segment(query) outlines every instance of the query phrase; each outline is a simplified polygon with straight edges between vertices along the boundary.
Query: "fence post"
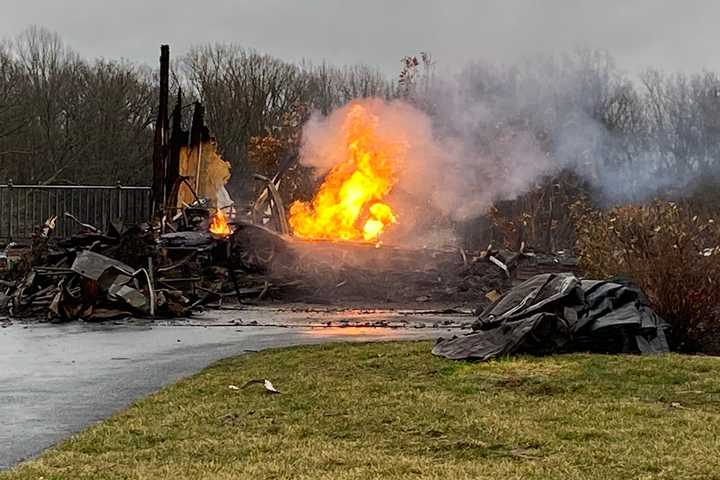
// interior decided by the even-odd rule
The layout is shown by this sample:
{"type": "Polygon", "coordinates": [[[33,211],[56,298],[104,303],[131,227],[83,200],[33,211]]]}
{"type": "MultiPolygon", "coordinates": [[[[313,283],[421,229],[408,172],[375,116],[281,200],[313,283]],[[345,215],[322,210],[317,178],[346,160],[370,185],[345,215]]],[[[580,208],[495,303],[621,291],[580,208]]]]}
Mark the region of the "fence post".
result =
{"type": "Polygon", "coordinates": [[[13,180],[9,178],[8,183],[9,205],[10,206],[9,211],[7,216],[8,220],[8,236],[9,242],[12,242],[14,237],[13,233],[12,222],[12,218],[14,214],[14,203],[15,205],[14,197],[13,180]]]}
{"type": "Polygon", "coordinates": [[[117,180],[116,184],[117,192],[117,212],[116,219],[122,218],[122,191],[121,184],[120,180],[117,180]]]}

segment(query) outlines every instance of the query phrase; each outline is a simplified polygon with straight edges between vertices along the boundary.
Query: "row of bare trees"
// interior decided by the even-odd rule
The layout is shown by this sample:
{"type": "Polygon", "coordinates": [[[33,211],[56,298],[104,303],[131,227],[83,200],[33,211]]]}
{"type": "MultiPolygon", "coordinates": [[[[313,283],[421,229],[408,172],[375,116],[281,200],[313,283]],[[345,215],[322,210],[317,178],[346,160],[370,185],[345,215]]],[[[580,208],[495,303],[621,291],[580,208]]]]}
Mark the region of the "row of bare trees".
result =
{"type": "MultiPolygon", "coordinates": [[[[12,178],[17,183],[110,183],[119,180],[125,183],[149,184],[153,120],[156,116],[157,90],[156,72],[148,67],[124,61],[86,61],[65,45],[59,36],[41,28],[31,27],[14,39],[0,44],[0,183],[12,178]]],[[[273,135],[286,126],[286,116],[317,109],[325,113],[353,98],[371,96],[393,96],[393,84],[376,70],[364,66],[336,67],[325,64],[294,64],[232,45],[209,45],[195,48],[174,63],[175,87],[183,87],[186,105],[199,98],[206,106],[209,123],[220,142],[223,154],[233,165],[238,183],[253,169],[248,163],[248,146],[253,138],[273,135]]]]}
{"type": "Polygon", "coordinates": [[[7,42],[0,47],[0,173],[2,180],[13,179],[18,183],[106,182],[110,180],[136,181],[149,170],[146,166],[152,136],[150,130],[154,101],[151,72],[147,69],[126,63],[105,61],[86,62],[66,46],[58,36],[40,28],[30,28],[11,42],[7,42]]]}
{"type": "MultiPolygon", "coordinates": [[[[262,140],[288,138],[287,129],[297,129],[313,109],[325,113],[355,98],[382,96],[390,98],[394,95],[393,85],[375,69],[360,65],[339,68],[325,64],[315,65],[307,63],[296,65],[253,51],[230,45],[210,45],[194,48],[175,66],[185,90],[203,101],[207,109],[209,123],[218,139],[224,156],[233,163],[232,190],[238,194],[248,191],[248,179],[251,173],[263,169],[254,161],[258,156],[247,150],[262,140]]],[[[274,161],[278,161],[298,144],[286,144],[282,148],[273,150],[274,161]]]]}
{"type": "Polygon", "coordinates": [[[590,197],[596,204],[605,205],[642,201],[654,197],[691,199],[708,211],[720,211],[720,196],[715,193],[720,171],[720,75],[712,72],[670,75],[649,69],[634,79],[622,72],[607,53],[581,49],[565,55],[532,58],[523,63],[510,66],[475,64],[462,73],[460,80],[419,95],[435,99],[429,107],[442,126],[491,154],[496,143],[523,132],[532,134],[544,155],[551,159],[554,166],[545,177],[530,183],[527,194],[520,197],[499,198],[493,215],[508,245],[517,246],[524,240],[544,249],[571,247],[574,243],[574,226],[569,207],[582,197],[590,197]]]}
{"type": "MultiPolygon", "coordinates": [[[[175,88],[183,88],[186,104],[197,98],[205,103],[208,120],[225,158],[231,162],[236,192],[248,183],[248,175],[257,169],[252,145],[277,146],[269,151],[276,158],[297,147],[297,131],[311,111],[327,112],[357,97],[406,98],[432,114],[439,130],[463,137],[464,141],[492,154],[493,146],[519,131],[531,134],[560,170],[570,168],[595,187],[606,202],[641,199],[659,189],[685,189],[692,181],[716,175],[720,153],[720,75],[710,72],[691,75],[646,71],[636,79],[623,73],[606,53],[581,49],[566,55],[537,57],[509,66],[480,63],[471,65],[460,76],[450,81],[435,73],[435,63],[428,54],[402,59],[400,80],[390,79],[376,69],[360,65],[340,67],[325,64],[291,63],[234,45],[207,45],[194,48],[173,64],[175,88]]],[[[17,183],[148,183],[157,80],[154,69],[125,61],[83,60],[55,34],[34,26],[12,40],[0,44],[0,182],[11,178],[17,183]]]]}
{"type": "Polygon", "coordinates": [[[603,192],[608,202],[644,199],[659,189],[688,187],[697,179],[717,174],[720,167],[720,75],[713,72],[694,74],[666,74],[653,70],[644,71],[636,79],[622,72],[607,53],[580,49],[565,55],[539,56],[511,66],[476,64],[470,67],[454,82],[437,92],[423,93],[437,98],[431,107],[450,129],[472,138],[478,144],[488,144],[494,138],[521,131],[531,132],[558,167],[569,167],[589,180],[603,192]],[[458,101],[448,101],[448,89],[458,101]]]}

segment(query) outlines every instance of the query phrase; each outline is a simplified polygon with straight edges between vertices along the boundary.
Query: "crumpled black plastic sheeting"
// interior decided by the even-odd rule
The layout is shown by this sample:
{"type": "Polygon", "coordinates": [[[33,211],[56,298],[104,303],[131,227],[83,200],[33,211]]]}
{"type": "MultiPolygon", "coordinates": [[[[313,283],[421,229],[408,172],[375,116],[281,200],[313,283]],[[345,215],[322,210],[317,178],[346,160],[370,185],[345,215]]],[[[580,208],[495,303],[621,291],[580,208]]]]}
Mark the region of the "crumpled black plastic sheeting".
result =
{"type": "Polygon", "coordinates": [[[497,357],[516,354],[544,355],[563,352],[582,351],[609,353],[633,353],[652,354],[669,352],[667,334],[670,326],[650,308],[648,300],[640,289],[632,284],[621,281],[580,280],[571,273],[543,274],[531,278],[509,291],[484,311],[473,325],[473,333],[448,339],[439,339],[431,352],[436,355],[457,360],[465,359],[485,361],[497,357]]]}

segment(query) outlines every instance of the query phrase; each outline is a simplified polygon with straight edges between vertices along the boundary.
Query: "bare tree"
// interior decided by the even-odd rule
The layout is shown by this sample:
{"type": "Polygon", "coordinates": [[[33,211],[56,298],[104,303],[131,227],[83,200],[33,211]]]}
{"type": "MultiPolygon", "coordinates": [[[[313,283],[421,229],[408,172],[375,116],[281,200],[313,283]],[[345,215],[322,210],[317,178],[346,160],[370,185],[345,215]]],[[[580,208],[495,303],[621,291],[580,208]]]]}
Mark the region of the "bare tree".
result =
{"type": "Polygon", "coordinates": [[[54,34],[41,28],[31,27],[20,35],[15,41],[0,48],[0,163],[3,176],[25,183],[47,183],[89,181],[97,182],[132,181],[147,181],[147,153],[151,143],[150,120],[155,101],[154,89],[149,71],[129,64],[99,61],[92,64],[83,61],[54,34]]]}
{"type": "Polygon", "coordinates": [[[83,175],[86,181],[101,182],[108,178],[128,183],[146,183],[151,174],[149,160],[152,143],[152,127],[154,104],[157,97],[151,83],[149,72],[126,63],[99,61],[92,66],[81,69],[79,79],[82,92],[74,121],[81,129],[80,147],[75,153],[88,162],[83,162],[83,175]]]}
{"type": "Polygon", "coordinates": [[[28,182],[52,182],[66,170],[73,160],[73,152],[79,145],[79,137],[73,124],[78,98],[77,72],[81,65],[79,57],[64,45],[60,37],[42,28],[32,27],[21,34],[15,42],[15,53],[23,82],[20,94],[25,98],[28,111],[30,136],[34,140],[24,146],[31,151],[32,159],[29,170],[26,175],[28,182]]]}
{"type": "Polygon", "coordinates": [[[283,124],[284,116],[306,100],[309,80],[298,67],[253,51],[230,45],[217,45],[194,48],[183,62],[184,72],[196,94],[206,106],[209,121],[218,139],[223,156],[233,165],[236,192],[244,190],[250,172],[247,154],[247,146],[251,137],[265,135],[283,124]]]}

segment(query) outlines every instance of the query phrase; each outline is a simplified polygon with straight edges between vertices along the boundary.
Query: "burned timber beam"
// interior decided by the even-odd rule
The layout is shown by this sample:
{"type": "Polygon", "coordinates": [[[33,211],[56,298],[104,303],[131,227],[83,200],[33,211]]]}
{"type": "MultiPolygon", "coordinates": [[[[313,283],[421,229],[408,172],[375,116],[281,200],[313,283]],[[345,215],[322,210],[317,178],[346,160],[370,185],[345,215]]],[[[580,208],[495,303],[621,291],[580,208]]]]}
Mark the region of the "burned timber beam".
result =
{"type": "Polygon", "coordinates": [[[153,199],[156,210],[163,207],[165,204],[168,191],[167,186],[168,160],[168,140],[169,120],[168,116],[169,84],[169,57],[170,53],[168,45],[161,45],[160,68],[160,85],[158,114],[155,126],[155,133],[153,145],[153,199]]]}
{"type": "Polygon", "coordinates": [[[177,205],[177,197],[178,189],[175,187],[180,179],[179,167],[180,163],[180,153],[182,145],[187,145],[189,138],[189,133],[182,129],[182,107],[183,100],[182,89],[178,87],[178,93],[176,103],[172,115],[172,132],[169,141],[169,154],[166,172],[166,193],[164,206],[173,205],[177,205]]]}

